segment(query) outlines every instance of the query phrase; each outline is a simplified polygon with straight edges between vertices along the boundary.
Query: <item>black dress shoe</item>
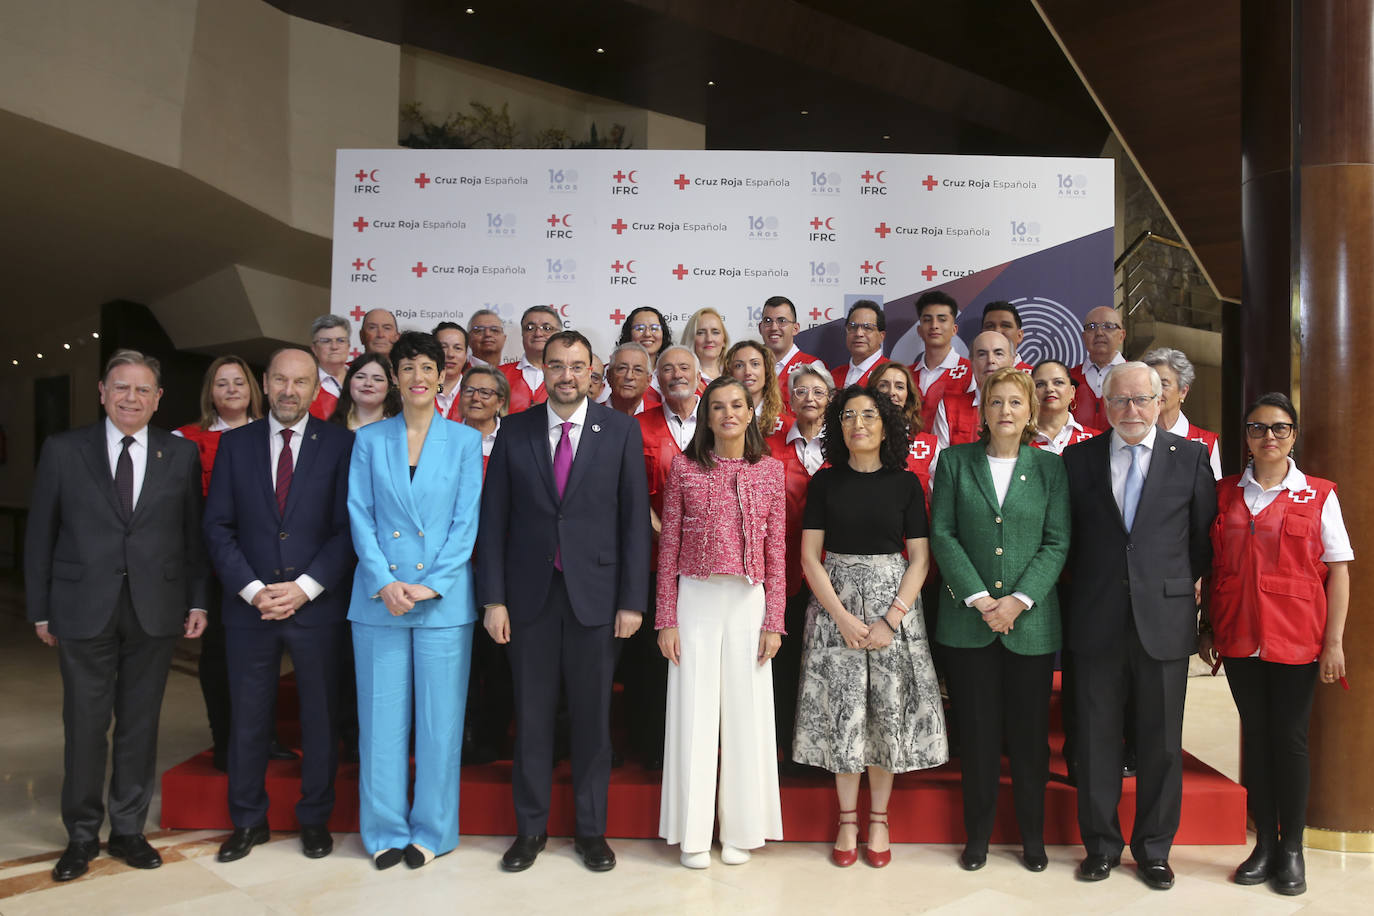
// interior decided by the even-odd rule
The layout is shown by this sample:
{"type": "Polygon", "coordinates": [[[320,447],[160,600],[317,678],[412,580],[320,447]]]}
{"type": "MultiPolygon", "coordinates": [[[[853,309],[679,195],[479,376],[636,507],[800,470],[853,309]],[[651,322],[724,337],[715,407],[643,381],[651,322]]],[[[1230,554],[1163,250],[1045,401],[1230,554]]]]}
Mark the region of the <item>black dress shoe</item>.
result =
{"type": "Polygon", "coordinates": [[[1120,865],[1120,855],[1109,857],[1104,855],[1094,854],[1089,854],[1082,860],[1077,870],[1077,875],[1080,880],[1091,881],[1100,881],[1109,877],[1111,870],[1120,865]]]}
{"type": "Polygon", "coordinates": [[[613,869],[616,864],[616,857],[603,836],[575,837],[574,850],[582,859],[588,869],[595,872],[604,872],[613,869]]]}
{"type": "Polygon", "coordinates": [[[958,861],[961,868],[966,871],[975,871],[984,867],[987,860],[987,851],[985,846],[981,850],[967,845],[959,855],[958,861]]]}
{"type": "Polygon", "coordinates": [[[547,834],[537,835],[518,835],[514,841],[502,857],[501,864],[502,869],[511,872],[518,872],[529,868],[534,862],[538,854],[546,848],[547,834]]]}
{"type": "Polygon", "coordinates": [[[159,853],[150,845],[143,834],[121,835],[111,834],[108,840],[107,850],[112,857],[122,859],[131,867],[142,869],[153,869],[162,866],[162,859],[159,853]]]}
{"type": "Polygon", "coordinates": [[[298,758],[297,753],[283,745],[275,735],[269,745],[268,756],[270,760],[294,760],[298,758]]]}
{"type": "Polygon", "coordinates": [[[1271,872],[1271,886],[1277,893],[1289,896],[1303,895],[1307,888],[1305,878],[1305,865],[1302,850],[1299,848],[1295,850],[1281,849],[1275,854],[1271,872]]]}
{"type": "Polygon", "coordinates": [[[1147,859],[1138,864],[1138,874],[1145,884],[1154,889],[1164,890],[1172,888],[1175,878],[1174,874],[1166,859],[1147,859]]]}
{"type": "Polygon", "coordinates": [[[70,881],[83,875],[88,869],[88,863],[99,855],[100,845],[98,840],[70,842],[52,870],[52,876],[55,881],[70,881]]]}
{"type": "Polygon", "coordinates": [[[217,854],[217,861],[224,863],[235,861],[246,857],[254,846],[268,842],[270,838],[270,833],[266,824],[245,828],[236,828],[229,837],[221,846],[217,854]]]}
{"type": "Polygon", "coordinates": [[[404,855],[403,850],[394,848],[389,848],[374,855],[373,859],[376,870],[386,870],[400,863],[403,859],[404,855]]]}
{"type": "Polygon", "coordinates": [[[1042,872],[1046,870],[1048,866],[1048,856],[1043,850],[1038,852],[1023,851],[1021,858],[1022,863],[1026,869],[1032,872],[1042,872]]]}
{"type": "Polygon", "coordinates": [[[1261,840],[1257,844],[1251,855],[1236,868],[1234,875],[1234,882],[1239,885],[1255,885],[1262,884],[1269,880],[1275,858],[1274,843],[1261,840]]]}
{"type": "Polygon", "coordinates": [[[333,851],[333,839],[326,825],[301,825],[300,838],[303,854],[307,857],[312,859],[325,857],[333,851]]]}

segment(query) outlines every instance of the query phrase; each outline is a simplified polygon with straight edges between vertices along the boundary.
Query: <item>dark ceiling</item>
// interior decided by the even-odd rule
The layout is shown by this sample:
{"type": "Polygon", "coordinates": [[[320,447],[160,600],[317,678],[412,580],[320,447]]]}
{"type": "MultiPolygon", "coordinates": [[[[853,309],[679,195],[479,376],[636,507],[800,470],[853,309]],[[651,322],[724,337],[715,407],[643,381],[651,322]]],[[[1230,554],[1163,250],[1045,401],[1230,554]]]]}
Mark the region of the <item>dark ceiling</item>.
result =
{"type": "Polygon", "coordinates": [[[1095,156],[1099,154],[1110,129],[1029,0],[951,0],[887,3],[834,0],[568,0],[558,4],[523,0],[397,0],[268,0],[290,14],[390,42],[408,44],[705,124],[709,148],[1095,156]]]}

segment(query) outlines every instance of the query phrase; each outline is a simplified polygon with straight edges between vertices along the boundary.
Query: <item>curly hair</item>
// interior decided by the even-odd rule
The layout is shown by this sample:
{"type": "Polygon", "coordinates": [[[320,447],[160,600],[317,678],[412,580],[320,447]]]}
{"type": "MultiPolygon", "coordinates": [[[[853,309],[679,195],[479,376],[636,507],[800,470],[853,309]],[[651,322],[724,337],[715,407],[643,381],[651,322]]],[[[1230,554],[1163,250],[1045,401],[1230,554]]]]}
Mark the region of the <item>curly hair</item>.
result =
{"type": "Polygon", "coordinates": [[[822,437],[822,452],[832,467],[847,466],[850,454],[843,435],[842,416],[847,404],[856,397],[869,398],[875,405],[883,426],[883,437],[880,445],[879,456],[883,469],[904,469],[909,448],[906,422],[901,412],[889,398],[874,395],[867,389],[856,384],[850,386],[837,394],[831,401],[827,409],[822,437]]]}
{"type": "Polygon", "coordinates": [[[731,346],[722,361],[722,367],[726,374],[732,374],[731,364],[741,350],[752,349],[761,354],[764,364],[764,386],[761,398],[762,407],[758,415],[759,430],[767,430],[766,436],[772,433],[783,410],[783,402],[780,385],[777,376],[775,360],[772,353],[763,343],[753,340],[742,340],[731,346]]]}
{"type": "Polygon", "coordinates": [[[909,434],[912,438],[922,431],[923,425],[920,415],[923,399],[918,385],[912,372],[905,364],[895,361],[890,361],[875,368],[871,375],[867,386],[872,396],[878,398],[877,384],[884,376],[892,372],[897,372],[903,375],[907,385],[907,399],[901,410],[907,424],[909,434]]]}

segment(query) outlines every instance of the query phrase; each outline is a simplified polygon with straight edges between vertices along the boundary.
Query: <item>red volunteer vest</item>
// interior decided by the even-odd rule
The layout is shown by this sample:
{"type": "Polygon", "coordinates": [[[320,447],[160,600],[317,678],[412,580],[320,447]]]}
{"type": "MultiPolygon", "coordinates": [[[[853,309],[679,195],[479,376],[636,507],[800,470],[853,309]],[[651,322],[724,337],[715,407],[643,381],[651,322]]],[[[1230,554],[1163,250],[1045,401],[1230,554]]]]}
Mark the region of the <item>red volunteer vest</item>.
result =
{"type": "Polygon", "coordinates": [[[950,446],[977,441],[981,423],[980,408],[973,403],[974,392],[962,391],[948,392],[943,400],[945,414],[949,427],[949,442],[950,446]]]}
{"type": "Polygon", "coordinates": [[[202,486],[203,496],[207,495],[214,463],[220,438],[222,434],[222,430],[210,431],[201,429],[198,423],[191,423],[179,428],[177,432],[197,446],[202,468],[202,486]]]}
{"type": "Polygon", "coordinates": [[[1101,430],[1109,429],[1110,425],[1105,413],[1105,406],[1101,398],[1095,395],[1080,367],[1074,367],[1069,370],[1070,379],[1076,386],[1073,414],[1076,420],[1084,427],[1101,430]]]}
{"type": "Polygon", "coordinates": [[[795,594],[805,583],[800,557],[800,542],[807,492],[811,477],[797,455],[795,446],[785,441],[793,423],[789,422],[786,428],[767,438],[767,444],[771,455],[783,463],[785,476],[785,507],[786,520],[785,529],[787,593],[789,597],[795,594]]]}
{"type": "Polygon", "coordinates": [[[328,420],[338,403],[338,397],[327,390],[321,385],[309,408],[310,414],[321,420],[328,420]]]}
{"type": "MultiPolygon", "coordinates": [[[[845,387],[845,381],[851,364],[847,361],[831,370],[836,389],[842,391],[845,387]]],[[[861,386],[867,385],[871,375],[885,363],[892,362],[886,357],[882,357],[864,373],[856,383],[861,386]]]]}
{"type": "MultiPolygon", "coordinates": [[[[968,358],[960,357],[956,366],[941,373],[931,384],[926,393],[922,395],[922,402],[919,414],[923,430],[931,432],[938,405],[949,390],[963,390],[967,387],[972,369],[968,358]]],[[[922,363],[919,361],[911,367],[913,375],[919,383],[919,373],[922,363]]]]}
{"type": "Polygon", "coordinates": [[[517,362],[501,364],[498,368],[506,377],[511,390],[510,402],[508,406],[508,413],[513,414],[527,409],[532,405],[545,402],[547,398],[547,393],[543,381],[532,391],[526,382],[517,362]]]}

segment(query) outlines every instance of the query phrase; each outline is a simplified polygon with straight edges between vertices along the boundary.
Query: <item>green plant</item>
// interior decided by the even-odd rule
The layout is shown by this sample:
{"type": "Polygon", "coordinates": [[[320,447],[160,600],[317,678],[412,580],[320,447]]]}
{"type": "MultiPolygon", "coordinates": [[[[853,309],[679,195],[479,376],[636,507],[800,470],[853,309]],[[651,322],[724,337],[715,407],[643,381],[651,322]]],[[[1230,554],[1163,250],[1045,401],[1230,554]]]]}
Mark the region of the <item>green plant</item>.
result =
{"type": "Polygon", "coordinates": [[[624,125],[613,124],[605,137],[600,136],[595,123],[591,124],[588,139],[576,140],[563,128],[546,128],[535,133],[528,143],[523,142],[508,110],[508,103],[503,103],[499,110],[487,104],[475,101],[470,103],[473,114],[455,113],[441,121],[430,121],[419,102],[411,102],[400,107],[401,130],[409,132],[399,141],[402,146],[418,149],[501,149],[524,148],[551,149],[625,149],[631,147],[624,125]]]}

